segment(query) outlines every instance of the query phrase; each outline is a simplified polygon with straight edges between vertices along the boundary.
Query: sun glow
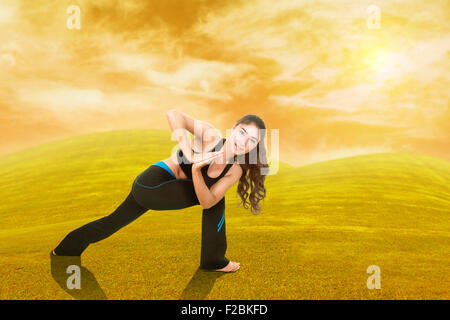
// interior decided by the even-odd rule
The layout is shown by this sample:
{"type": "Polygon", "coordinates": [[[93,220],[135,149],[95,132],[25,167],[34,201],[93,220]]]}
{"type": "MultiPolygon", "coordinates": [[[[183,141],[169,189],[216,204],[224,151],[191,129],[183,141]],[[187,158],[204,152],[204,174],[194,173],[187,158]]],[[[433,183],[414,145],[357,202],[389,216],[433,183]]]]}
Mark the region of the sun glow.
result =
{"type": "Polygon", "coordinates": [[[403,62],[406,61],[406,57],[402,53],[397,53],[381,51],[373,51],[369,58],[371,62],[370,67],[376,80],[381,81],[392,78],[400,76],[403,74],[403,62]]]}

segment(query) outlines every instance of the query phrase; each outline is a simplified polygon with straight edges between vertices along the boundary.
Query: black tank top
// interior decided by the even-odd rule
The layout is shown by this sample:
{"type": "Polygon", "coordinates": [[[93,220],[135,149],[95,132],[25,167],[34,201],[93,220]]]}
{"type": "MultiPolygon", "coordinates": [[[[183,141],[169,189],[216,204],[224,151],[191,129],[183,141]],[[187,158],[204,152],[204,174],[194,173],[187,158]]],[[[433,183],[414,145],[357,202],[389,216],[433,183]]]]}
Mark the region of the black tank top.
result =
{"type": "MultiPolygon", "coordinates": [[[[209,188],[216,182],[222,178],[228,171],[234,163],[227,163],[221,174],[215,178],[210,178],[207,174],[208,169],[210,165],[209,164],[201,168],[202,175],[204,179],[205,183],[209,188]]],[[[180,148],[177,153],[177,159],[180,166],[182,170],[189,179],[192,179],[192,163],[184,156],[183,152],[180,148]]],[[[208,152],[216,152],[221,150],[226,140],[224,137],[222,140],[218,142],[214,148],[208,152]]],[[[192,151],[197,154],[201,152],[192,151]]]]}

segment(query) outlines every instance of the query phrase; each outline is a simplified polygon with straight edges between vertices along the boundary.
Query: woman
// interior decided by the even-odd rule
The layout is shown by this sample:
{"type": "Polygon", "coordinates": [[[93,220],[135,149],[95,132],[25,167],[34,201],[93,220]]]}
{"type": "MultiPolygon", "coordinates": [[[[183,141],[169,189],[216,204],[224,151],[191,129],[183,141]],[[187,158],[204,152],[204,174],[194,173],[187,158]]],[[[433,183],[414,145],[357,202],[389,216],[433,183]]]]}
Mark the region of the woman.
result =
{"type": "Polygon", "coordinates": [[[135,178],[131,191],[125,200],[112,214],[87,224],[69,233],[51,253],[55,256],[79,256],[90,244],[104,239],[139,217],[148,210],[174,210],[199,205],[203,206],[201,255],[200,268],[211,271],[234,272],[240,268],[240,263],[228,260],[225,256],[226,248],[225,209],[225,194],[230,187],[239,181],[237,191],[241,198],[241,204],[247,209],[249,203],[253,214],[260,213],[259,203],[266,195],[264,170],[268,167],[264,142],[266,129],[263,120],[255,115],[247,115],[236,122],[228,139],[222,138],[218,130],[205,122],[196,120],[184,113],[176,110],[171,110],[166,114],[171,129],[178,142],[180,148],[169,157],[153,164],[135,178]],[[188,139],[186,130],[193,134],[192,142],[188,139]]]}

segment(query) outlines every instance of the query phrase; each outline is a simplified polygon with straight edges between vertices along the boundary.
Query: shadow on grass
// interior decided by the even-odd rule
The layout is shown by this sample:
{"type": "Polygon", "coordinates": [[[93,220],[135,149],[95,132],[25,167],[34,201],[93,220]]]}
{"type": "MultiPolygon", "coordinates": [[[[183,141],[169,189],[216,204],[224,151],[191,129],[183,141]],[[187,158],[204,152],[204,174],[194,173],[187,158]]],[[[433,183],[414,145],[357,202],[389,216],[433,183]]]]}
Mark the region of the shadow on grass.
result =
{"type": "Polygon", "coordinates": [[[216,279],[224,275],[224,272],[216,272],[206,271],[199,268],[191,279],[178,300],[203,300],[209,293],[213,287],[216,279]]]}
{"type": "Polygon", "coordinates": [[[81,265],[81,256],[54,256],[50,253],[51,267],[51,275],[61,288],[74,298],[81,300],[106,300],[107,298],[103,290],[102,290],[95,277],[89,270],[81,265]],[[69,290],[67,282],[71,283],[71,279],[73,279],[74,271],[69,269],[68,273],[68,266],[78,266],[80,271],[80,289],[74,288],[69,290]]]}

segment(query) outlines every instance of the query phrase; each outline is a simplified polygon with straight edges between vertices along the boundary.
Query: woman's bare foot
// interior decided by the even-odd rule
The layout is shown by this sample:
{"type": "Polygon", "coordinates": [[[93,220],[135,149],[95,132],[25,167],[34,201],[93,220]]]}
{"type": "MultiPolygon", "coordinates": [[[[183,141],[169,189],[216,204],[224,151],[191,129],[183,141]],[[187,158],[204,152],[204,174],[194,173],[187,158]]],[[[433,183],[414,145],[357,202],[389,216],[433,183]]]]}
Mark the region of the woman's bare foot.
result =
{"type": "Polygon", "coordinates": [[[234,272],[236,271],[240,268],[240,264],[241,263],[237,262],[230,261],[228,265],[223,268],[214,270],[217,271],[230,272],[234,272]]]}

